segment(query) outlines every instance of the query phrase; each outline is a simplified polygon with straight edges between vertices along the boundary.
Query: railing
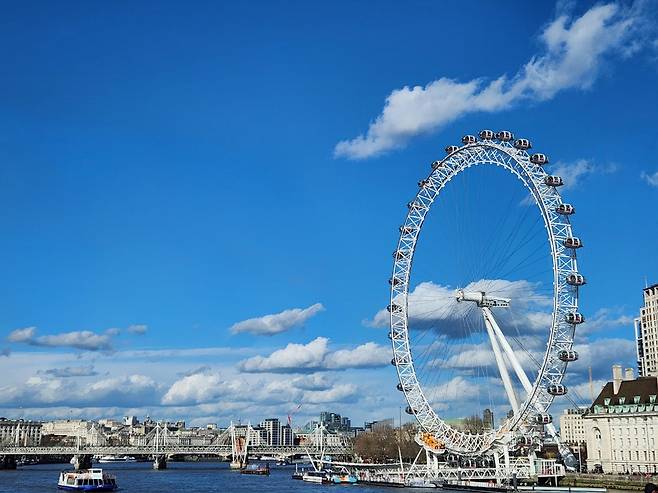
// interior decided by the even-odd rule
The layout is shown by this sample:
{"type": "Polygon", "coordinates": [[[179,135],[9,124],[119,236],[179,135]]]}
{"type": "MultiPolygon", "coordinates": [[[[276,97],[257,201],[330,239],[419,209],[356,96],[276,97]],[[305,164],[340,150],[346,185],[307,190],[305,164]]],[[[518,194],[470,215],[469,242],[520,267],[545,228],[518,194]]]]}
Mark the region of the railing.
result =
{"type": "MultiPolygon", "coordinates": [[[[109,446],[81,445],[79,446],[0,446],[0,455],[112,455],[152,455],[155,450],[154,445],[131,445],[109,446]]],[[[227,457],[232,454],[232,445],[192,445],[170,444],[158,444],[157,453],[169,455],[213,455],[227,457]]],[[[267,455],[285,457],[310,454],[318,455],[319,450],[313,447],[309,448],[301,446],[276,446],[254,445],[249,448],[250,455],[267,455]]],[[[352,451],[351,447],[339,446],[324,446],[324,453],[328,455],[350,455],[352,451]]]]}

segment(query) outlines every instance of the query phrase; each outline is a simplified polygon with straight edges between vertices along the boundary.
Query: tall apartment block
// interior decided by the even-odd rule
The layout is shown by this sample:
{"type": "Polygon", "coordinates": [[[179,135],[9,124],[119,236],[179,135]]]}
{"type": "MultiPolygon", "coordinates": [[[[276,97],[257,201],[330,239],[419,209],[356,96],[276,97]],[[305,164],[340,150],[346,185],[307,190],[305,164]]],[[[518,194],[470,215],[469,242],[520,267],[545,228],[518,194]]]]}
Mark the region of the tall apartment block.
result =
{"type": "Polygon", "coordinates": [[[644,301],[644,305],[640,310],[640,316],[634,319],[634,326],[636,342],[636,348],[638,371],[639,376],[658,376],[658,284],[654,284],[643,289],[644,301]]]}

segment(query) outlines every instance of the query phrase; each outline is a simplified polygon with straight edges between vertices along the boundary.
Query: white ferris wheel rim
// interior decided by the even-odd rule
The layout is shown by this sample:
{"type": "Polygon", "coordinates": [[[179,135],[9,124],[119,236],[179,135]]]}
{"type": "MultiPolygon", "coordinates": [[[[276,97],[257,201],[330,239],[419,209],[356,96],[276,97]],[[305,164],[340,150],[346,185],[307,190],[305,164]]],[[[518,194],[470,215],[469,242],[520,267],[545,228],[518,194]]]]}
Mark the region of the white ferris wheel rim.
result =
{"type": "Polygon", "coordinates": [[[431,433],[445,444],[445,449],[459,454],[476,455],[485,452],[530,420],[532,414],[547,412],[554,398],[547,390],[550,385],[561,385],[567,363],[559,358],[559,352],[572,350],[575,325],[566,320],[567,313],[578,314],[578,287],[565,282],[569,274],[578,273],[575,249],[565,246],[565,239],[574,237],[568,215],[559,214],[556,209],[563,202],[556,188],[547,184],[546,179],[549,175],[540,164],[532,163],[526,150],[516,148],[510,141],[498,141],[491,139],[482,139],[451,150],[443,160],[434,162],[432,171],[426,179],[419,182],[419,191],[410,205],[404,224],[400,229],[400,238],[395,252],[390,297],[390,336],[399,383],[398,389],[403,391],[410,410],[423,430],[431,433]],[[427,399],[416,374],[409,337],[408,308],[409,282],[417,242],[425,217],[447,183],[458,174],[471,167],[480,165],[494,165],[502,167],[517,177],[530,192],[535,204],[539,209],[547,230],[551,253],[553,273],[553,311],[546,352],[531,391],[514,416],[499,428],[478,434],[466,433],[447,424],[437,413],[427,399]]]}

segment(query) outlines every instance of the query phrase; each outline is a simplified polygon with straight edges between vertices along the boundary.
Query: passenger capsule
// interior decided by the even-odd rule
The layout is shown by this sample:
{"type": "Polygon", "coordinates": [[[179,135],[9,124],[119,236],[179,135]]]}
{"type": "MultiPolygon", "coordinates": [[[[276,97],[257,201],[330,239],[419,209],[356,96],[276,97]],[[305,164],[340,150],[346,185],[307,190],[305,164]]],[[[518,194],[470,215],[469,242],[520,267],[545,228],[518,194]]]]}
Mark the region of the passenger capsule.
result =
{"type": "Polygon", "coordinates": [[[521,138],[522,139],[517,139],[514,143],[514,147],[521,150],[527,150],[531,148],[532,146],[529,140],[521,138]]]}
{"type": "Polygon", "coordinates": [[[394,357],[392,360],[391,358],[391,364],[392,366],[396,366],[396,361],[394,357]]]}
{"type": "Polygon", "coordinates": [[[399,305],[393,303],[387,306],[387,311],[389,311],[391,313],[398,313],[402,311],[402,307],[399,305]]]}
{"type": "Polygon", "coordinates": [[[490,130],[483,130],[479,132],[479,134],[480,138],[484,140],[492,140],[494,137],[494,132],[490,130]]]}
{"type": "Polygon", "coordinates": [[[581,240],[577,237],[567,237],[563,242],[564,246],[568,248],[572,248],[574,249],[581,248],[583,245],[581,240]]]}
{"type": "Polygon", "coordinates": [[[470,144],[474,144],[477,140],[475,136],[471,135],[466,135],[462,137],[462,143],[466,145],[470,144]]]}
{"type": "Polygon", "coordinates": [[[425,179],[418,181],[418,187],[420,188],[424,188],[428,185],[429,181],[430,180],[425,179]]]}
{"type": "Polygon", "coordinates": [[[566,215],[571,215],[575,213],[575,209],[573,205],[564,203],[562,203],[556,208],[556,212],[559,214],[566,215]]]}
{"type": "Polygon", "coordinates": [[[397,277],[393,277],[388,280],[390,286],[396,286],[402,283],[403,282],[402,279],[401,279],[397,277]]]}
{"type": "Polygon", "coordinates": [[[559,176],[549,175],[544,178],[544,181],[546,185],[554,187],[558,187],[563,185],[563,181],[561,177],[559,176]]]}
{"type": "Polygon", "coordinates": [[[450,145],[445,148],[445,152],[448,154],[451,154],[458,151],[459,149],[459,147],[454,145],[450,145]]]}
{"type": "Polygon", "coordinates": [[[552,423],[553,419],[551,415],[546,413],[539,413],[533,416],[533,418],[534,422],[538,424],[544,425],[552,423]]]}
{"type": "Polygon", "coordinates": [[[585,322],[585,318],[581,313],[575,312],[571,312],[567,314],[566,313],[565,319],[567,323],[574,324],[581,324],[585,322]]]}
{"type": "Polygon", "coordinates": [[[548,386],[546,390],[550,394],[554,396],[558,396],[565,395],[567,392],[567,387],[561,384],[553,384],[548,386]]]}
{"type": "Polygon", "coordinates": [[[572,273],[568,275],[567,274],[566,280],[567,284],[574,286],[581,286],[587,283],[584,277],[584,276],[578,273],[572,273]]]}
{"type": "Polygon", "coordinates": [[[410,253],[408,250],[397,250],[393,252],[393,258],[396,260],[401,260],[409,257],[410,253]]]}
{"type": "Polygon", "coordinates": [[[415,414],[415,410],[414,410],[409,406],[408,405],[405,409],[405,412],[410,415],[411,415],[415,414]]]}
{"type": "Polygon", "coordinates": [[[496,133],[496,139],[501,140],[499,141],[507,142],[512,141],[514,137],[512,133],[512,132],[504,130],[496,133]]]}
{"type": "Polygon", "coordinates": [[[528,446],[532,445],[532,438],[529,436],[524,436],[519,436],[516,438],[516,442],[517,446],[528,446]]]}
{"type": "Polygon", "coordinates": [[[411,387],[409,386],[403,387],[401,383],[398,383],[396,387],[398,391],[409,391],[411,387]]]}
{"type": "Polygon", "coordinates": [[[572,350],[563,350],[558,353],[558,357],[561,361],[566,362],[572,362],[578,360],[578,354],[576,351],[572,350]]]}
{"type": "Polygon", "coordinates": [[[539,165],[543,165],[548,164],[549,161],[547,156],[543,154],[539,153],[534,154],[530,156],[530,161],[535,164],[539,165]]]}

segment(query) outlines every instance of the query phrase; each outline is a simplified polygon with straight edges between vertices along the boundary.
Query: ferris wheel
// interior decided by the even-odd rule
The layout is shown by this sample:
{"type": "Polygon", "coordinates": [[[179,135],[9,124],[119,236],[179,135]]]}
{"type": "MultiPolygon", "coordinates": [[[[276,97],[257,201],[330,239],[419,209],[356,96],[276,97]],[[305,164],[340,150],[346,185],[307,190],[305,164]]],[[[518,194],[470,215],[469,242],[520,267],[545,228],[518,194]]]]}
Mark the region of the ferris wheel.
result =
{"type": "Polygon", "coordinates": [[[568,394],[563,381],[567,364],[579,358],[573,347],[575,328],[585,320],[578,308],[578,291],[586,282],[577,265],[576,251],[583,246],[581,239],[573,234],[569,217],[576,212],[574,206],[563,201],[557,189],[564,184],[562,177],[547,173],[548,157],[540,153],[530,153],[531,141],[521,138],[515,139],[511,132],[484,130],[477,136],[465,135],[460,146],[447,146],[445,158],[432,162],[430,174],[418,183],[419,191],[408,205],[408,213],[401,229],[390,282],[389,314],[393,359],[399,379],[398,387],[408,402],[407,413],[414,416],[424,434],[443,451],[464,456],[480,456],[502,445],[512,449],[519,444],[528,446],[528,436],[545,425],[547,432],[556,435],[549,409],[555,397],[568,394]],[[497,408],[502,419],[473,429],[466,429],[449,416],[451,409],[461,406],[462,414],[479,404],[488,411],[497,408]],[[439,248],[431,243],[433,236],[445,242],[439,248]],[[424,232],[435,219],[435,233],[424,232]]]}

